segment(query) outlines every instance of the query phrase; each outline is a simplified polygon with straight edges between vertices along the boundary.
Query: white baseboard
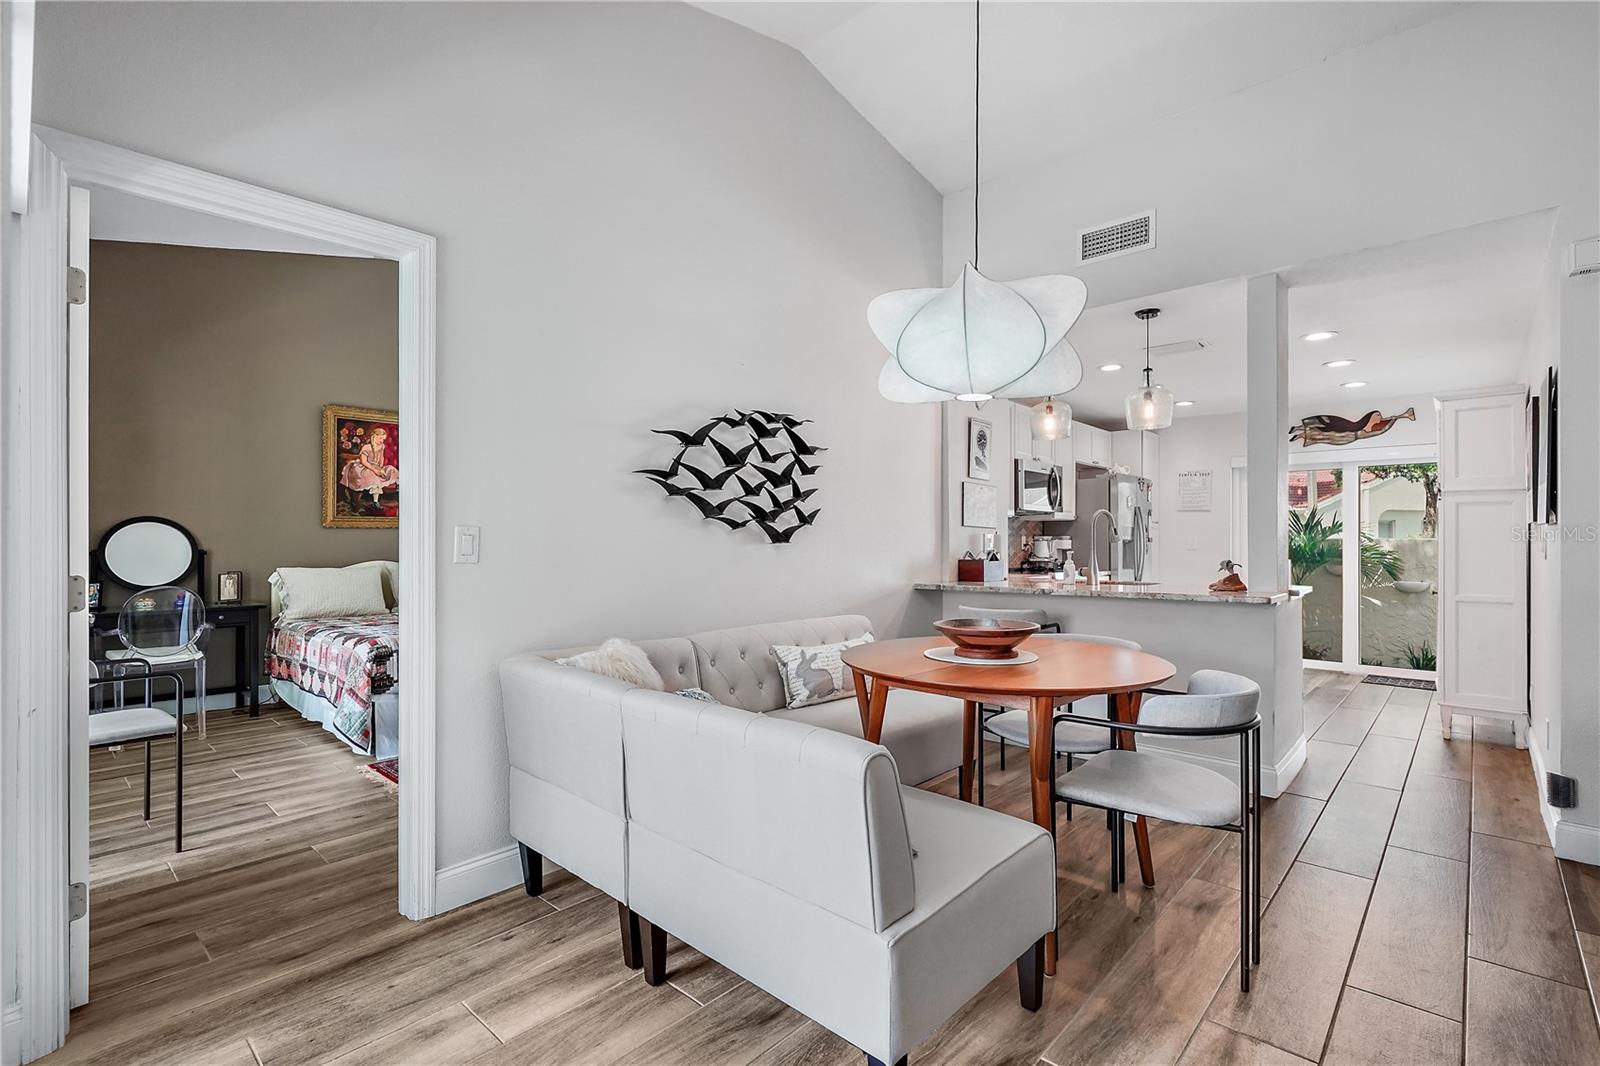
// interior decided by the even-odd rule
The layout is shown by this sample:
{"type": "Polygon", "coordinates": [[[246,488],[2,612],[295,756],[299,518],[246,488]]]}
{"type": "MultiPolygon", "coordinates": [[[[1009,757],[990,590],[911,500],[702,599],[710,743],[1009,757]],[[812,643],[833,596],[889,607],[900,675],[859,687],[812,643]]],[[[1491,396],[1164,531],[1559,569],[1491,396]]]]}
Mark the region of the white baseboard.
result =
{"type": "Polygon", "coordinates": [[[1546,775],[1545,760],[1537,730],[1530,728],[1528,732],[1528,748],[1534,769],[1541,815],[1554,851],[1557,857],[1593,865],[1600,865],[1600,827],[1589,826],[1566,819],[1564,810],[1553,808],[1548,804],[1543,785],[1546,775]]]}
{"type": "Polygon", "coordinates": [[[0,1014],[0,1063],[10,1066],[20,1061],[20,1052],[22,1017],[21,1002],[14,1001],[6,1004],[0,1014]]]}
{"type": "MultiPolygon", "coordinates": [[[[436,873],[435,892],[436,914],[440,914],[523,884],[519,847],[514,844],[507,848],[485,854],[440,870],[436,873]]],[[[544,858],[541,871],[547,876],[561,868],[544,858]]]]}

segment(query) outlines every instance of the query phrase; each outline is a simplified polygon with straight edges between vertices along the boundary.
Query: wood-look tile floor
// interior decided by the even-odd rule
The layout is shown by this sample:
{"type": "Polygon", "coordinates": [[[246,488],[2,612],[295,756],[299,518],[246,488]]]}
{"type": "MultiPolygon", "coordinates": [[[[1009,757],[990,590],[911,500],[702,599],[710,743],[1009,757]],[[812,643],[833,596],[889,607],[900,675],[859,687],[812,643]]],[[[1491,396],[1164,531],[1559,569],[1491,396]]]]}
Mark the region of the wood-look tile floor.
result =
{"type": "MultiPolygon", "coordinates": [[[[1229,835],[1157,822],[1151,827],[1158,886],[1106,892],[1107,836],[1097,811],[1060,824],[1061,963],[1037,1015],[1020,1010],[1012,972],[1004,973],[913,1054],[913,1063],[1479,1063],[1600,1061],[1600,1035],[1584,971],[1600,969],[1600,871],[1554,860],[1539,821],[1530,761],[1493,722],[1456,719],[1455,741],[1443,742],[1426,692],[1361,685],[1342,674],[1306,673],[1308,726],[1315,725],[1310,766],[1264,813],[1264,961],[1248,997],[1236,992],[1237,844],[1229,835]]],[[[669,985],[653,988],[621,965],[614,904],[574,877],[556,873],[539,900],[511,891],[421,924],[396,915],[395,803],[354,769],[362,760],[291,713],[272,711],[258,721],[214,714],[209,741],[188,749],[187,851],[170,853],[170,759],[157,761],[155,820],[140,819],[141,753],[96,752],[92,765],[92,1003],[74,1012],[68,1045],[46,1061],[138,1063],[510,1063],[859,1064],[861,1053],[685,945],[672,941],[669,985]]],[[[989,806],[1026,815],[1025,761],[1013,751],[1002,772],[990,747],[989,806]]],[[[929,786],[953,795],[953,777],[929,786]]]]}

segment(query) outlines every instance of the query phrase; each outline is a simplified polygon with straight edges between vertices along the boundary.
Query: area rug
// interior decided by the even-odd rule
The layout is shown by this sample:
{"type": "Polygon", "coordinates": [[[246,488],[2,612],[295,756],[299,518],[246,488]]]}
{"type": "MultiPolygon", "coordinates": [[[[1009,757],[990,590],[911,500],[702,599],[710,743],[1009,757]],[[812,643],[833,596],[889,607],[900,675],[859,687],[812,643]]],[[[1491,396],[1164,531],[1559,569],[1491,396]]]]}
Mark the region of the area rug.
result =
{"type": "Polygon", "coordinates": [[[1395,687],[1434,691],[1436,683],[1430,680],[1369,675],[1362,679],[1362,683],[1395,687]]]}
{"type": "Polygon", "coordinates": [[[399,761],[396,757],[377,761],[373,763],[358,767],[358,771],[364,776],[384,786],[387,792],[394,794],[399,788],[399,761]]]}

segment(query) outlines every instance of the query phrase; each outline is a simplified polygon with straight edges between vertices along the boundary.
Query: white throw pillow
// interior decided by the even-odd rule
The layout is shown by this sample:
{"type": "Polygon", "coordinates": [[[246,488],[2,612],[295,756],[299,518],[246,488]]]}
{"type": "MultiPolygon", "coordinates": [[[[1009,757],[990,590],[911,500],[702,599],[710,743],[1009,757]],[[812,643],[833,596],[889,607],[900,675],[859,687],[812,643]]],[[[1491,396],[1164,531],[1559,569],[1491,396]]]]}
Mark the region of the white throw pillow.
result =
{"type": "Polygon", "coordinates": [[[664,690],[664,682],[643,649],[631,642],[620,638],[611,638],[596,649],[573,656],[555,660],[559,663],[618,680],[642,688],[658,691],[664,690]]]}
{"type": "Polygon", "coordinates": [[[778,664],[784,685],[787,706],[792,709],[841,698],[851,693],[853,687],[841,658],[841,651],[872,641],[874,637],[869,633],[857,638],[842,642],[808,647],[776,645],[770,649],[778,664]]]}
{"type": "Polygon", "coordinates": [[[384,597],[381,571],[374,567],[281,567],[273,574],[282,606],[281,619],[290,620],[324,617],[387,614],[389,609],[384,597]]]}

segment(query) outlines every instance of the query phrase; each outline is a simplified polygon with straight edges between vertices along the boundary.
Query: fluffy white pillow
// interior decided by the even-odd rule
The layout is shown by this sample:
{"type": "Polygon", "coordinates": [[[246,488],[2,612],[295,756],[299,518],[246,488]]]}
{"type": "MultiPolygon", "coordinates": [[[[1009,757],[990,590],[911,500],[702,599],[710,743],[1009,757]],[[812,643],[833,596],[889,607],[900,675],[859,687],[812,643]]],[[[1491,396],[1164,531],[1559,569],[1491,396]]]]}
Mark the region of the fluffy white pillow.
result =
{"type": "Polygon", "coordinates": [[[846,675],[848,671],[840,657],[843,650],[873,641],[873,636],[869,633],[852,640],[816,646],[772,646],[771,651],[778,664],[785,691],[787,706],[792,709],[842,698],[852,693],[853,687],[846,675]]]}
{"type": "Polygon", "coordinates": [[[663,680],[643,649],[631,642],[620,638],[611,638],[596,649],[573,656],[555,660],[559,663],[618,680],[636,687],[659,691],[665,690],[663,680]]]}
{"type": "Polygon", "coordinates": [[[389,612],[384,596],[380,569],[374,567],[322,568],[300,567],[280,567],[273,576],[282,606],[280,618],[286,620],[326,617],[384,614],[389,612]]]}

